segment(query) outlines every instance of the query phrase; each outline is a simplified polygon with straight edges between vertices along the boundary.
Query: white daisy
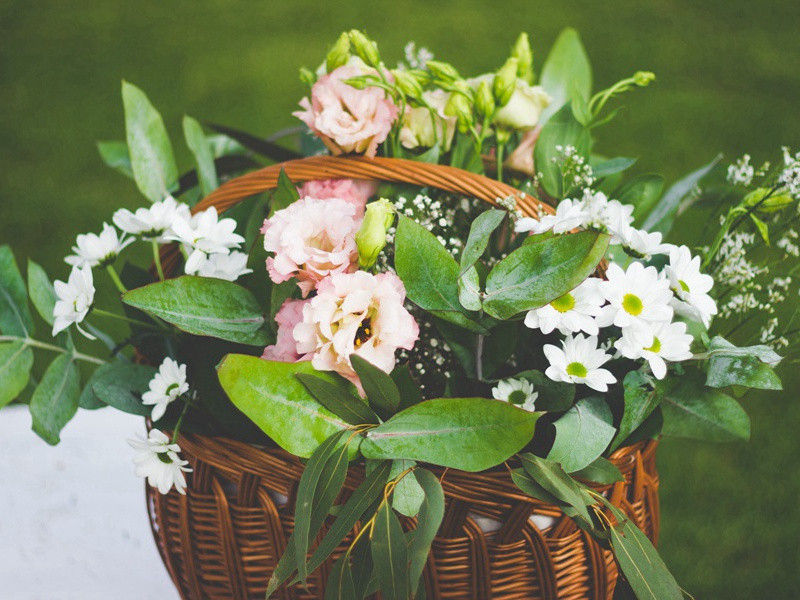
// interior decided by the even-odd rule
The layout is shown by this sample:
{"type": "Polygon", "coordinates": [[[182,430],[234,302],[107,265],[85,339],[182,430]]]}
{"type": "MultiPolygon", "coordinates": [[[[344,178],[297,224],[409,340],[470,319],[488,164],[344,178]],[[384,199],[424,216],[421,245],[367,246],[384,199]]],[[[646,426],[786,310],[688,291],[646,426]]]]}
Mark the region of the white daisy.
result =
{"type": "Polygon", "coordinates": [[[172,196],[168,196],[162,201],[153,203],[150,207],[139,208],[135,212],[125,209],[117,210],[113,216],[113,222],[121,230],[129,234],[150,240],[155,238],[160,244],[168,241],[165,237],[174,234],[172,229],[174,224],[179,221],[187,222],[192,218],[187,204],[177,202],[172,196]]]}
{"type": "Polygon", "coordinates": [[[548,334],[557,329],[563,334],[575,333],[582,331],[590,335],[596,335],[600,332],[594,318],[600,313],[601,307],[605,300],[599,291],[600,280],[596,278],[588,278],[572,291],[542,307],[528,311],[523,324],[532,329],[540,329],[544,334],[548,334]]]}
{"type": "Polygon", "coordinates": [[[157,421],[163,416],[169,404],[177,399],[189,390],[186,375],[186,366],[170,358],[165,358],[161,364],[158,371],[149,384],[149,390],[142,395],[143,405],[153,405],[152,420],[157,421]]]}
{"type": "Polygon", "coordinates": [[[670,321],[673,315],[673,310],[670,304],[673,294],[669,287],[669,281],[660,277],[658,271],[652,266],[646,267],[638,262],[633,262],[625,272],[616,264],[610,264],[606,272],[607,280],[600,283],[600,292],[610,304],[603,307],[597,319],[599,327],[614,325],[620,327],[634,327],[644,332],[650,331],[650,323],[670,321]]]}
{"type": "Polygon", "coordinates": [[[615,342],[614,346],[625,357],[633,360],[643,358],[647,361],[654,376],[658,379],[663,379],[667,371],[666,361],[675,362],[686,360],[692,357],[690,349],[693,337],[686,333],[686,324],[681,322],[654,324],[650,332],[644,332],[631,328],[623,329],[621,338],[615,342]]]}
{"type": "Polygon", "coordinates": [[[231,281],[235,281],[241,276],[252,272],[252,269],[247,268],[248,254],[237,251],[233,251],[228,254],[217,253],[209,255],[207,260],[198,268],[197,275],[204,277],[211,277],[231,281]]]}
{"type": "Polygon", "coordinates": [[[669,251],[670,261],[665,270],[670,287],[675,296],[672,303],[677,312],[693,319],[701,321],[705,327],[709,326],[712,316],[717,314],[717,306],[715,301],[708,293],[713,285],[713,278],[709,275],[700,272],[700,257],[691,255],[689,248],[685,246],[673,246],[669,251]]]}
{"type": "Polygon", "coordinates": [[[72,249],[75,254],[66,257],[64,261],[73,266],[82,267],[87,266],[92,268],[98,266],[105,266],[113,262],[121,251],[132,242],[132,238],[126,239],[124,235],[120,237],[114,227],[104,223],[100,234],[81,234],[77,236],[76,244],[72,249]]]}
{"type": "Polygon", "coordinates": [[[156,429],[151,429],[148,438],[129,439],[128,443],[136,452],[133,461],[135,465],[135,474],[139,477],[146,478],[150,485],[157,488],[161,494],[167,494],[173,486],[181,494],[185,494],[186,485],[185,472],[191,472],[192,468],[186,467],[189,463],[179,457],[180,448],[178,444],[170,443],[170,439],[162,432],[156,429]]]}
{"type": "Polygon", "coordinates": [[[54,323],[52,333],[53,337],[74,323],[83,334],[90,339],[95,338],[79,328],[77,324],[83,321],[88,313],[93,303],[95,294],[92,270],[88,265],[83,267],[73,267],[67,282],[54,281],[54,290],[57,297],[53,310],[54,323]]]}
{"type": "Polygon", "coordinates": [[[506,379],[498,382],[496,386],[492,389],[492,394],[493,398],[516,405],[525,410],[533,412],[535,409],[535,401],[538,397],[538,392],[535,392],[533,385],[530,381],[523,379],[506,379]]]}
{"type": "Polygon", "coordinates": [[[193,216],[190,221],[177,221],[172,225],[173,233],[167,237],[181,242],[189,255],[186,262],[185,269],[186,274],[196,274],[211,254],[220,253],[227,254],[233,248],[238,248],[244,241],[243,237],[235,233],[236,221],[230,218],[219,219],[215,206],[193,216]]]}
{"type": "Polygon", "coordinates": [[[659,231],[651,233],[644,230],[640,230],[630,226],[626,226],[620,231],[621,243],[626,253],[637,258],[650,259],[653,255],[668,254],[673,246],[670,244],[662,244],[662,235],[659,231]]]}
{"type": "Polygon", "coordinates": [[[586,226],[597,229],[608,231],[612,236],[609,244],[622,244],[622,232],[632,224],[633,220],[632,214],[633,206],[620,203],[616,200],[609,200],[603,192],[593,192],[590,188],[584,191],[582,205],[587,217],[586,226]]]}
{"type": "Polygon", "coordinates": [[[603,349],[598,348],[598,338],[594,336],[585,337],[579,334],[575,336],[567,336],[562,343],[562,348],[548,344],[542,348],[550,364],[545,373],[551,380],[577,384],[582,383],[597,391],[606,392],[609,384],[615,383],[616,379],[611,372],[600,367],[613,357],[605,353],[603,349]]]}
{"type": "Polygon", "coordinates": [[[544,215],[537,219],[530,217],[521,218],[516,221],[515,228],[515,232],[531,232],[535,234],[540,234],[550,230],[557,234],[565,233],[577,228],[585,225],[588,217],[580,201],[569,199],[565,199],[558,204],[555,215],[544,215]]]}

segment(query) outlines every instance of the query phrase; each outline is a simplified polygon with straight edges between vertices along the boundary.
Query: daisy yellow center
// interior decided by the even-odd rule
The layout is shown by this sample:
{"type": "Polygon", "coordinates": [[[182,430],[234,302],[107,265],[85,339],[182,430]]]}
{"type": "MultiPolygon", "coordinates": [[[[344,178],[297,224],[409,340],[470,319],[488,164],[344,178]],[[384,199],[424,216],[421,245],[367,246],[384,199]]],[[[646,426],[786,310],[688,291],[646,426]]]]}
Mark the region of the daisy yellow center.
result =
{"type": "Polygon", "coordinates": [[[527,398],[527,395],[521,390],[515,390],[509,394],[508,398],[508,402],[512,404],[519,405],[523,404],[527,398]]]}
{"type": "Polygon", "coordinates": [[[642,313],[643,309],[643,304],[641,299],[637,296],[633,294],[629,293],[623,297],[622,304],[622,308],[628,313],[634,316],[637,316],[642,313]]]}
{"type": "Polygon", "coordinates": [[[682,280],[678,281],[680,287],[684,292],[689,293],[690,289],[686,282],[682,280]]]}
{"type": "Polygon", "coordinates": [[[653,342],[653,343],[650,347],[644,348],[644,350],[649,352],[656,353],[660,352],[662,346],[660,340],[656,337],[654,337],[653,342]]]}
{"type": "Polygon", "coordinates": [[[567,374],[572,376],[584,378],[587,376],[587,370],[585,366],[581,363],[577,362],[573,362],[567,365],[566,370],[567,374]]]}
{"type": "Polygon", "coordinates": [[[560,313],[565,313],[573,309],[576,303],[573,294],[568,293],[558,298],[550,303],[550,304],[554,309],[560,313]]]}
{"type": "Polygon", "coordinates": [[[358,348],[366,342],[371,338],[373,333],[371,325],[371,320],[368,318],[362,322],[356,334],[354,342],[355,347],[358,348]]]}

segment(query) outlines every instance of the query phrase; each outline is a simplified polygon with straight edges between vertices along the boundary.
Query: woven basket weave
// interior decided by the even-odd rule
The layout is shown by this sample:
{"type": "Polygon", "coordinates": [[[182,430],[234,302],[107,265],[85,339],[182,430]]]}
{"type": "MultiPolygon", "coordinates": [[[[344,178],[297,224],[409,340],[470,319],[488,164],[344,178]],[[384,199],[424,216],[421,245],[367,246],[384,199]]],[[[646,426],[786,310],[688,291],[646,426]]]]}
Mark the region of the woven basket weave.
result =
{"type": "MultiPolygon", "coordinates": [[[[292,534],[295,493],[304,467],[299,459],[278,448],[262,448],[223,438],[189,434],[180,436],[179,443],[194,470],[185,497],[175,492],[163,496],[147,486],[147,504],[155,540],[172,579],[184,600],[247,600],[264,597],[267,581],[292,534]]],[[[518,490],[502,466],[479,474],[432,468],[442,481],[446,499],[445,515],[425,569],[424,580],[428,599],[501,599],[505,600],[566,599],[611,600],[618,573],[612,556],[554,506],[535,500],[518,490]]],[[[534,216],[553,209],[530,196],[521,196],[513,187],[481,176],[449,167],[399,159],[313,157],[271,166],[227,182],[195,207],[195,212],[215,205],[221,211],[254,194],[276,187],[281,166],[295,183],[316,179],[349,178],[401,182],[437,188],[490,202],[514,195],[523,213],[534,216]]],[[[621,448],[611,457],[626,481],[598,488],[656,543],[659,529],[658,480],[655,462],[656,441],[621,448]]],[[[280,588],[275,598],[311,600],[322,599],[330,564],[350,544],[352,533],[330,560],[308,578],[307,587],[280,588]]],[[[340,502],[357,488],[363,477],[363,469],[353,467],[347,477],[340,502]]],[[[164,262],[175,264],[176,254],[165,253],[164,262]]],[[[414,527],[414,520],[402,518],[405,528],[414,527]]]]}

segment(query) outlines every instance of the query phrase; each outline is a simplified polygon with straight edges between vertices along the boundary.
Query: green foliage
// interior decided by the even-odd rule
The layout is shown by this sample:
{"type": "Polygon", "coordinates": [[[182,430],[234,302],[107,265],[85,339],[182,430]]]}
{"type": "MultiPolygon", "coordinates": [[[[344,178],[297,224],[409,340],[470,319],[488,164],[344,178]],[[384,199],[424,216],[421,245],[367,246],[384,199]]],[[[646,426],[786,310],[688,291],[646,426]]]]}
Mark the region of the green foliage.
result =
{"type": "Polygon", "coordinates": [[[444,517],[445,503],[444,493],[437,477],[429,471],[424,469],[415,470],[416,480],[424,494],[424,498],[421,504],[414,537],[409,548],[410,566],[409,570],[410,592],[415,593],[420,584],[420,580],[429,554],[431,545],[444,517]]]}
{"type": "Polygon", "coordinates": [[[706,385],[713,388],[719,388],[736,385],[751,388],[773,390],[778,390],[782,389],[781,381],[773,369],[781,360],[781,357],[768,346],[762,345],[738,348],[720,336],[716,336],[709,342],[707,355],[709,359],[707,372],[706,385]]]}
{"type": "Polygon", "coordinates": [[[79,388],[79,372],[72,356],[67,354],[60,354],[52,362],[45,372],[41,381],[34,391],[30,404],[33,431],[49,444],[54,445],[58,444],[60,440],[60,433],[64,426],[74,415],[78,408],[79,388]]]}
{"type": "Polygon", "coordinates": [[[187,145],[194,155],[197,168],[197,173],[202,193],[205,197],[218,187],[218,182],[213,153],[210,145],[199,122],[195,119],[185,114],[183,121],[183,129],[185,140],[187,145]]]}
{"type": "Polygon", "coordinates": [[[468,236],[461,255],[460,268],[459,276],[463,276],[467,271],[471,267],[479,260],[486,250],[492,233],[500,226],[507,214],[505,210],[491,209],[482,213],[475,218],[471,224],[468,236]]]}
{"type": "Polygon", "coordinates": [[[381,597],[387,600],[407,600],[409,596],[408,550],[404,533],[397,517],[388,502],[383,502],[379,507],[372,532],[371,543],[372,557],[381,591],[381,597]]]}
{"type": "Polygon", "coordinates": [[[415,475],[415,471],[411,470],[416,466],[416,462],[407,460],[400,459],[392,461],[392,467],[390,475],[390,479],[395,479],[406,470],[410,471],[403,476],[397,481],[392,493],[392,508],[401,514],[408,517],[414,517],[417,515],[424,498],[424,491],[420,486],[415,475]]]}
{"type": "Polygon", "coordinates": [[[531,453],[525,453],[520,456],[524,471],[551,496],[555,498],[560,502],[572,508],[576,514],[583,518],[585,522],[591,522],[591,518],[587,509],[587,499],[580,485],[566,473],[560,464],[537,456],[531,453]]]}
{"type": "Polygon", "coordinates": [[[593,176],[597,179],[605,178],[622,172],[634,165],[638,159],[623,157],[618,157],[602,161],[600,162],[592,163],[592,170],[593,176]]]}
{"type": "Polygon", "coordinates": [[[620,471],[612,462],[602,457],[599,457],[585,467],[573,473],[576,478],[605,485],[608,485],[625,480],[620,471]]]}
{"type": "Polygon", "coordinates": [[[107,166],[132,179],[134,178],[128,147],[126,141],[97,141],[97,148],[102,160],[107,166]]]}
{"type": "Polygon", "coordinates": [[[537,409],[548,412],[562,412],[567,410],[571,407],[575,397],[576,386],[568,383],[554,381],[545,375],[541,371],[533,370],[528,370],[518,374],[514,377],[528,380],[534,385],[534,389],[538,392],[538,396],[535,402],[537,409]]]}
{"type": "Polygon", "coordinates": [[[618,428],[618,432],[609,449],[614,450],[624,443],[627,438],[647,419],[660,402],[660,396],[657,389],[652,386],[649,379],[637,371],[631,371],[625,377],[623,382],[624,392],[624,408],[622,417],[618,428]]]}
{"type": "Polygon", "coordinates": [[[277,185],[273,193],[270,214],[271,215],[278,211],[286,208],[299,199],[299,193],[297,188],[285,172],[284,168],[281,168],[278,179],[277,185]]]}
{"type": "Polygon", "coordinates": [[[54,321],[53,311],[57,298],[52,283],[42,267],[36,263],[29,260],[27,273],[28,291],[32,303],[41,317],[47,324],[52,326],[54,321]]]}
{"type": "Polygon", "coordinates": [[[26,288],[13,254],[9,246],[3,244],[0,248],[0,332],[6,335],[24,337],[31,337],[34,332],[34,323],[28,305],[26,288]]]}
{"type": "MultiPolygon", "coordinates": [[[[540,123],[546,123],[550,116],[561,108],[565,104],[576,98],[588,101],[592,90],[592,72],[590,62],[577,31],[571,28],[564,28],[551,48],[542,68],[540,79],[540,84],[552,98],[551,106],[543,112],[540,123]]],[[[542,164],[537,161],[537,165],[542,164]]]]}
{"type": "Polygon", "coordinates": [[[212,337],[248,345],[263,346],[268,343],[267,333],[263,328],[265,320],[262,310],[254,296],[246,288],[231,282],[210,278],[185,276],[155,283],[131,290],[123,295],[123,303],[156,316],[186,332],[196,335],[212,337]]]}
{"type": "Polygon", "coordinates": [[[296,377],[316,400],[326,408],[351,425],[372,424],[378,424],[380,421],[378,417],[364,401],[352,394],[349,390],[343,389],[343,385],[338,385],[320,377],[306,373],[297,373],[296,377]]]}
{"type": "Polygon", "coordinates": [[[642,174],[629,179],[615,191],[613,197],[623,204],[629,204],[634,206],[633,215],[635,222],[639,223],[645,216],[649,214],[658,203],[664,184],[664,180],[663,176],[655,174],[642,174]]]}
{"type": "Polygon", "coordinates": [[[356,354],[351,354],[350,359],[351,363],[359,378],[371,406],[383,419],[387,419],[396,412],[400,404],[400,394],[399,390],[390,376],[384,372],[356,354]]]}
{"type": "Polygon", "coordinates": [[[555,422],[556,436],[547,458],[561,464],[565,471],[572,472],[582,469],[590,464],[604,452],[616,432],[612,424],[612,414],[604,397],[594,396],[579,401],[555,422]]]}
{"type": "Polygon", "coordinates": [[[28,384],[33,363],[33,352],[23,341],[13,341],[15,342],[0,343],[0,388],[0,408],[14,400],[25,388],[28,384]]]}
{"type": "Polygon", "coordinates": [[[576,119],[570,106],[566,105],[553,115],[542,128],[537,142],[534,149],[534,164],[541,175],[540,182],[546,193],[553,198],[562,199],[572,186],[565,184],[562,174],[563,155],[556,147],[564,148],[571,146],[576,149],[577,154],[588,160],[591,148],[591,139],[588,129],[576,119]]]}
{"type": "Polygon", "coordinates": [[[143,405],[141,395],[148,390],[150,382],[158,370],[153,367],[126,362],[119,363],[105,365],[97,370],[93,375],[91,383],[91,389],[95,397],[100,400],[103,404],[111,406],[121,411],[140,416],[149,416],[152,411],[152,406],[143,405]]]}
{"type": "Polygon", "coordinates": [[[482,398],[442,398],[422,402],[400,412],[381,425],[369,431],[361,446],[362,454],[368,458],[384,458],[416,460],[473,472],[481,471],[501,463],[526,445],[531,439],[539,414],[522,410],[508,403],[482,398]]]}

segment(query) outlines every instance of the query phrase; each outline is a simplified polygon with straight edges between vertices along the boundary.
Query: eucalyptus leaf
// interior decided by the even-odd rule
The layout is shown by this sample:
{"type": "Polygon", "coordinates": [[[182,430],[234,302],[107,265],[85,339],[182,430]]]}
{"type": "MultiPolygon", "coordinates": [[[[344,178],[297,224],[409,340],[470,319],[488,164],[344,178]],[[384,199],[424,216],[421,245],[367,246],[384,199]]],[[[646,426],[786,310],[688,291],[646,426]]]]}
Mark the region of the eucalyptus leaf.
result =
{"type": "Polygon", "coordinates": [[[482,398],[441,398],[422,402],[400,412],[378,427],[369,431],[361,446],[362,454],[368,458],[410,459],[475,472],[484,470],[501,463],[526,445],[532,437],[539,414],[526,411],[504,402],[482,398]]]}
{"type": "Polygon", "coordinates": [[[725,339],[720,336],[716,336],[709,341],[707,354],[710,361],[722,357],[753,357],[771,366],[776,366],[783,358],[767,345],[760,345],[744,347],[736,347],[725,339]]]}
{"type": "Polygon", "coordinates": [[[628,437],[635,430],[644,422],[659,404],[661,399],[657,389],[650,385],[649,379],[637,371],[631,371],[625,377],[623,382],[624,392],[624,405],[623,414],[619,425],[618,432],[611,445],[610,450],[612,451],[619,447],[628,437]]]}
{"type": "Polygon", "coordinates": [[[105,376],[108,372],[114,368],[115,363],[107,363],[96,367],[85,384],[79,397],[78,404],[79,408],[87,410],[96,410],[108,406],[98,398],[93,389],[94,383],[105,376]]]}
{"type": "Polygon", "coordinates": [[[60,440],[60,432],[77,411],[80,381],[78,369],[71,355],[65,353],[57,356],[48,367],[34,392],[30,402],[30,411],[32,418],[32,430],[49,444],[54,445],[58,444],[60,440]]]}
{"type": "Polygon", "coordinates": [[[34,323],[28,305],[26,288],[13,254],[9,246],[4,245],[0,247],[0,332],[8,336],[32,337],[34,332],[34,323]]]}
{"type": "Polygon", "coordinates": [[[32,349],[21,340],[8,343],[0,343],[0,383],[0,408],[15,400],[28,384],[34,358],[32,349]]]}
{"type": "Polygon", "coordinates": [[[771,366],[761,361],[756,356],[741,356],[737,357],[723,356],[718,356],[709,361],[707,374],[706,385],[713,388],[721,388],[734,385],[757,389],[772,390],[782,390],[783,386],[780,379],[771,366]]]}
{"type": "Polygon", "coordinates": [[[298,373],[296,376],[312,396],[330,411],[352,425],[373,424],[378,424],[380,421],[378,417],[364,401],[345,390],[341,386],[320,377],[304,373],[298,373]]]}
{"type": "Polygon", "coordinates": [[[338,558],[333,564],[327,579],[324,591],[324,600],[355,600],[356,596],[356,591],[349,559],[349,554],[345,553],[338,558]]]}
{"type": "Polygon", "coordinates": [[[562,501],[542,486],[523,468],[511,469],[511,478],[515,485],[522,491],[530,496],[543,502],[557,506],[562,505],[562,501]]]}
{"type": "Polygon", "coordinates": [[[189,276],[184,276],[151,284],[131,290],[123,295],[122,299],[125,304],[152,314],[188,333],[212,337],[248,345],[263,346],[268,343],[268,336],[263,327],[265,320],[261,307],[251,292],[237,284],[219,279],[189,276]]]}
{"type": "Polygon", "coordinates": [[[577,31],[571,28],[565,28],[559,35],[551,49],[544,63],[540,78],[540,84],[551,97],[551,103],[545,110],[540,118],[540,123],[545,124],[550,116],[567,102],[575,98],[589,99],[592,89],[592,77],[591,66],[587,55],[577,31]]]}
{"type": "Polygon", "coordinates": [[[402,364],[395,367],[391,374],[391,376],[400,393],[400,404],[399,408],[403,409],[417,404],[423,400],[421,390],[418,383],[414,379],[409,368],[408,364],[402,364]]]}
{"type": "Polygon", "coordinates": [[[497,209],[489,209],[476,217],[471,224],[467,240],[461,255],[460,270],[459,275],[462,276],[479,260],[486,250],[492,234],[500,225],[508,213],[506,211],[497,209]]]}
{"type": "Polygon", "coordinates": [[[231,354],[224,358],[217,370],[221,385],[235,406],[247,416],[273,440],[287,451],[299,457],[308,458],[322,442],[338,431],[348,427],[348,423],[327,409],[312,397],[296,377],[297,373],[312,374],[323,378],[331,376],[315,371],[309,361],[289,363],[266,361],[254,356],[231,354]]]}
{"type": "Polygon", "coordinates": [[[534,390],[538,393],[535,403],[537,410],[549,412],[562,412],[567,410],[572,406],[575,396],[576,386],[568,383],[554,381],[545,375],[541,371],[533,370],[528,370],[518,374],[513,378],[521,378],[531,382],[534,386],[534,390]]]}
{"type": "Polygon", "coordinates": [[[391,376],[356,354],[351,354],[350,359],[352,366],[359,378],[370,404],[382,418],[387,419],[398,410],[400,402],[400,393],[391,376]]]}
{"type": "Polygon", "coordinates": [[[98,151],[103,161],[107,166],[132,179],[134,178],[127,143],[123,141],[115,141],[98,141],[97,144],[98,151]]]}
{"type": "Polygon", "coordinates": [[[149,389],[149,383],[158,371],[154,367],[132,363],[117,363],[102,369],[94,378],[91,389],[96,397],[105,404],[127,413],[142,416],[149,416],[152,412],[152,407],[142,403],[141,395],[149,389]]]}
{"type": "Polygon", "coordinates": [[[384,600],[407,600],[409,596],[408,550],[404,533],[397,517],[388,502],[383,502],[380,506],[376,515],[371,537],[371,547],[372,557],[378,580],[380,584],[381,596],[384,600]]]}
{"type": "Polygon", "coordinates": [[[183,129],[184,135],[187,145],[193,153],[197,167],[197,173],[203,196],[205,196],[209,194],[218,187],[218,180],[214,161],[215,159],[211,147],[207,140],[200,123],[195,119],[185,114],[183,121],[183,129]]]}
{"type": "Polygon", "coordinates": [[[554,423],[556,431],[555,440],[547,458],[552,461],[560,463],[566,472],[575,472],[589,465],[605,451],[617,431],[612,424],[612,414],[604,397],[594,396],[579,401],[554,423]]]}
{"type": "Polygon", "coordinates": [[[409,571],[410,592],[415,593],[420,586],[420,582],[430,551],[431,546],[443,519],[445,507],[445,499],[442,487],[437,477],[431,472],[425,469],[417,469],[415,473],[416,479],[423,493],[423,499],[419,511],[414,537],[409,549],[410,566],[409,571]]]}
{"type": "MultiPolygon", "coordinates": [[[[411,470],[398,480],[394,488],[392,495],[392,507],[401,514],[407,517],[413,518],[417,515],[424,498],[424,492],[420,486],[415,475],[415,471],[411,470]]],[[[413,461],[399,459],[392,462],[392,468],[390,476],[393,479],[397,478],[402,472],[412,468],[417,464],[413,461]]]]}
{"type": "Polygon", "coordinates": [[[469,267],[465,273],[458,279],[458,295],[461,306],[470,311],[480,311],[482,307],[480,284],[480,278],[477,270],[474,265],[469,267]]]}
{"type": "Polygon", "coordinates": [[[565,504],[569,506],[588,523],[592,521],[587,508],[587,499],[583,493],[580,485],[566,473],[559,463],[539,457],[531,453],[525,453],[520,456],[524,470],[529,474],[531,478],[549,493],[565,504]]]}
{"type": "Polygon", "coordinates": [[[599,457],[585,467],[573,473],[573,476],[584,480],[605,485],[610,485],[616,482],[620,482],[625,480],[617,466],[607,459],[602,457],[599,457]]]}

